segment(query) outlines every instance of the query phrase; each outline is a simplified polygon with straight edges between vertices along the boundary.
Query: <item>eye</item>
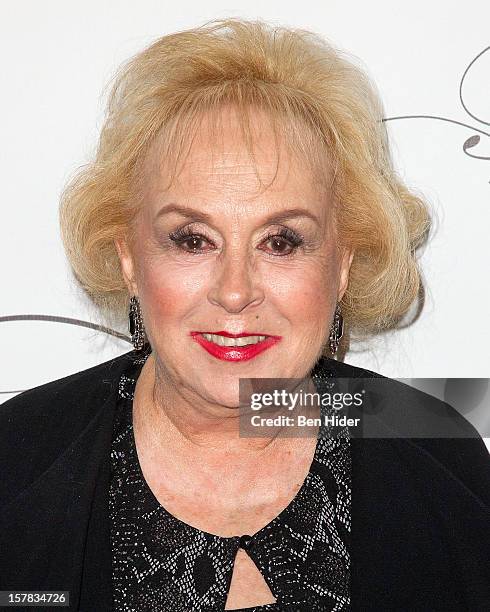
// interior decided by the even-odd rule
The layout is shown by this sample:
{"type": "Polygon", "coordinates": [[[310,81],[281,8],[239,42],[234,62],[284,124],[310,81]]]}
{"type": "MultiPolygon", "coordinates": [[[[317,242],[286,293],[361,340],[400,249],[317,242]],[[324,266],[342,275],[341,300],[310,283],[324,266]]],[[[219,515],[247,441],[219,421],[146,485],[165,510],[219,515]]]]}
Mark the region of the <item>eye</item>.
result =
{"type": "Polygon", "coordinates": [[[176,244],[176,246],[184,251],[195,254],[205,252],[205,243],[212,245],[211,241],[202,234],[192,231],[192,228],[181,228],[169,234],[169,239],[176,244]]]}
{"type": "Polygon", "coordinates": [[[298,234],[289,228],[281,228],[280,230],[274,233],[270,233],[266,238],[262,244],[269,244],[270,254],[277,256],[285,256],[292,255],[297,248],[304,242],[303,238],[298,234]]]}

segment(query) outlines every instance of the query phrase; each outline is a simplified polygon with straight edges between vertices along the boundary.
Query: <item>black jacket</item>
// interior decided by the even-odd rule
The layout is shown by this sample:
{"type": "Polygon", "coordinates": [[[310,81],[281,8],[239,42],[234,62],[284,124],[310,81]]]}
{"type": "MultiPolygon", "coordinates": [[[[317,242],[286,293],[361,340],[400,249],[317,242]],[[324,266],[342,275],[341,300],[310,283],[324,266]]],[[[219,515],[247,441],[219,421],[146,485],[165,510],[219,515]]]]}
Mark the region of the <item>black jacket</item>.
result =
{"type": "MultiPolygon", "coordinates": [[[[420,415],[429,396],[391,380],[389,404],[395,406],[394,412],[383,411],[375,416],[378,437],[352,439],[352,480],[351,579],[352,611],[455,611],[488,612],[490,608],[490,458],[484,443],[469,423],[456,413],[452,417],[465,436],[451,439],[393,437],[393,414],[420,415]]],[[[110,476],[110,448],[118,379],[133,351],[86,370],[24,392],[0,406],[0,590],[69,590],[71,611],[100,612],[111,611],[111,559],[108,499],[110,476]]],[[[325,358],[323,362],[339,376],[360,377],[380,375],[325,358]]],[[[451,407],[435,399],[447,411],[451,407]]]]}

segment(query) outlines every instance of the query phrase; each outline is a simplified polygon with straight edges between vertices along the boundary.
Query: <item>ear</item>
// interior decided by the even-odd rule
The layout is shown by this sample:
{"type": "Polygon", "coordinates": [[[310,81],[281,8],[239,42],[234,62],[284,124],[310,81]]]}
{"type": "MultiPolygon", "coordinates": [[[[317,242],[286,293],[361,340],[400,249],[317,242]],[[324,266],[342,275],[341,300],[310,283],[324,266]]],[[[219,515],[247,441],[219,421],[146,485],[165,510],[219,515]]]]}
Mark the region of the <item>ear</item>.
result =
{"type": "Polygon", "coordinates": [[[130,295],[138,295],[134,271],[135,272],[134,260],[126,238],[115,238],[114,242],[119,258],[121,264],[121,268],[124,279],[130,295]]]}
{"type": "Polygon", "coordinates": [[[340,301],[342,298],[347,288],[349,279],[349,274],[354,254],[354,249],[344,249],[341,262],[340,269],[339,287],[337,300],[340,301]]]}

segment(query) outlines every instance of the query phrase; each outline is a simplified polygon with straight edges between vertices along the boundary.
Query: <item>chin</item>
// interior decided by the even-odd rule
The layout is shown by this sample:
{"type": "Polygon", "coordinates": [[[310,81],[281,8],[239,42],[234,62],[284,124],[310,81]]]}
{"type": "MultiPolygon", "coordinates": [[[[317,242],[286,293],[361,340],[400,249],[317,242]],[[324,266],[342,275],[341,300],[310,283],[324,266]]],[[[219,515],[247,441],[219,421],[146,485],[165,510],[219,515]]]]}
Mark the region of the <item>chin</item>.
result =
{"type": "Polygon", "coordinates": [[[239,384],[237,376],[232,376],[227,382],[226,379],[221,379],[219,387],[216,385],[214,380],[207,381],[202,385],[203,393],[200,394],[210,402],[231,408],[237,408],[239,405],[239,384]]]}
{"type": "Polygon", "coordinates": [[[228,393],[216,394],[216,392],[212,395],[208,395],[209,401],[218,405],[224,407],[235,410],[238,410],[239,406],[239,396],[238,392],[232,393],[228,393]]]}

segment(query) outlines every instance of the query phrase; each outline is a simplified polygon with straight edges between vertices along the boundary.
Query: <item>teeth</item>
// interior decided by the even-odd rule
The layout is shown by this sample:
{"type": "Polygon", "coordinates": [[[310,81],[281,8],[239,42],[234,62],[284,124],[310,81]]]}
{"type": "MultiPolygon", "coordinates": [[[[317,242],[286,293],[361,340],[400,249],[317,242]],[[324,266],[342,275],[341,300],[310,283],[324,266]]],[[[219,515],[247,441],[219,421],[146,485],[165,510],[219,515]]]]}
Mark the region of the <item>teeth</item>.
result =
{"type": "Polygon", "coordinates": [[[264,340],[265,340],[266,336],[248,336],[237,338],[231,338],[218,335],[210,334],[202,334],[204,338],[220,346],[235,347],[235,346],[240,347],[252,344],[255,344],[264,340]]]}

